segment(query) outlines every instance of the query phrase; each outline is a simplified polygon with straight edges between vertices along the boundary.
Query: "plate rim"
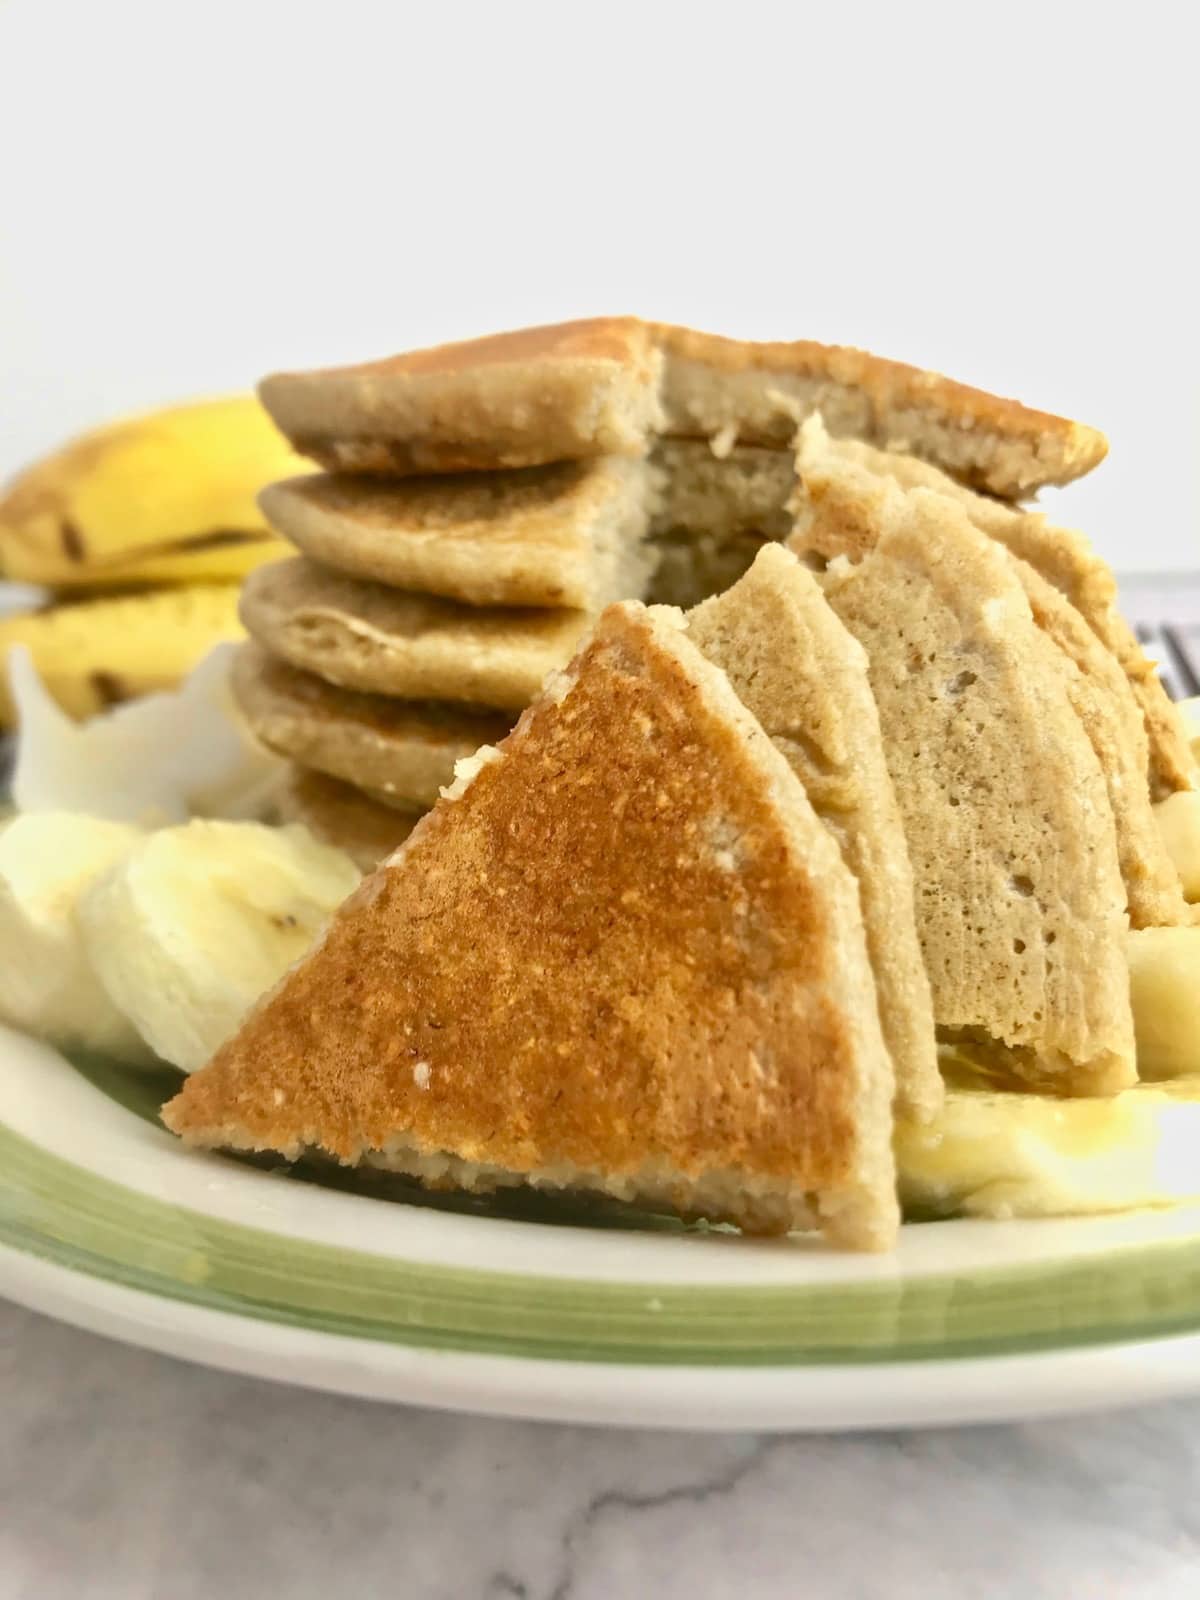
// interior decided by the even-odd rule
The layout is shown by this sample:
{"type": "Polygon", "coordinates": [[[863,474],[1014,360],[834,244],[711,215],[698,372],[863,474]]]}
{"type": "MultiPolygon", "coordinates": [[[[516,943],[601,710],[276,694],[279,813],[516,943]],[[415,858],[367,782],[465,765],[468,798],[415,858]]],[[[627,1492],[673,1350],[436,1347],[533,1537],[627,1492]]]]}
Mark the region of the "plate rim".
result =
{"type": "MultiPolygon", "coordinates": [[[[881,1367],[1153,1342],[1200,1334],[1200,1236],[1193,1234],[1051,1257],[1022,1265],[973,1262],[958,1269],[908,1273],[892,1258],[862,1258],[861,1275],[838,1281],[802,1276],[755,1284],[591,1275],[442,1263],[406,1253],[384,1253],[228,1218],[135,1188],[64,1157],[0,1122],[0,1243],[89,1279],[126,1285],[161,1301],[231,1309],[249,1324],[305,1324],[317,1333],[350,1333],[366,1342],[579,1362],[715,1369],[881,1367]],[[1050,1281],[1057,1292],[1043,1309],[1035,1291],[1050,1281]],[[1157,1320],[1145,1321],[1146,1306],[1157,1306],[1157,1320]],[[1120,1315],[1111,1307],[1118,1279],[1120,1315]]],[[[291,1185],[287,1177],[235,1170],[227,1181],[251,1190],[291,1185]]],[[[456,1219],[474,1236],[497,1225],[489,1218],[456,1219]]],[[[350,1220],[359,1196],[331,1196],[350,1220]]]]}
{"type": "Polygon", "coordinates": [[[342,1225],[375,1213],[381,1202],[327,1192],[211,1157],[196,1160],[53,1050],[19,1036],[0,1107],[0,1156],[0,1202],[0,1292],[25,1306],[109,1337],[209,1366],[379,1400],[542,1420],[711,1429],[844,1429],[1001,1420],[1090,1409],[1200,1391],[1200,1235],[1195,1214],[1170,1225],[1095,1232],[1072,1253],[1050,1226],[1026,1261],[999,1251],[975,1264],[975,1237],[957,1231],[1006,1225],[935,1223],[906,1261],[773,1252],[787,1270],[727,1267],[744,1259],[699,1240],[702,1271],[664,1269],[664,1245],[638,1251],[653,1235],[608,1235],[609,1275],[562,1261],[576,1252],[564,1229],[519,1224],[498,1268],[474,1247],[489,1229],[514,1230],[496,1218],[430,1218],[417,1208],[381,1208],[409,1218],[408,1232],[376,1229],[343,1243],[342,1225]],[[950,1344],[945,1329],[988,1329],[996,1285],[1008,1295],[1016,1333],[990,1349],[977,1338],[950,1344]],[[1061,1275],[1084,1292],[1080,1312],[1095,1317],[1030,1341],[1027,1329],[1076,1307],[1061,1275]],[[1145,1338],[1136,1319],[1145,1308],[1187,1313],[1145,1338]],[[646,1254],[646,1267],[612,1273],[613,1242],[646,1254]],[[467,1254],[439,1251],[455,1228],[471,1233],[467,1254]],[[72,1133],[43,1124],[47,1098],[63,1111],[72,1133]],[[271,1209],[271,1199],[305,1194],[293,1217],[271,1209]],[[934,1236],[955,1230],[948,1269],[934,1236]],[[974,1321],[955,1320],[955,1299],[974,1304],[974,1321]],[[474,1337],[498,1320],[514,1337],[474,1337]],[[539,1236],[558,1235],[552,1249],[526,1249],[539,1236]],[[849,1345],[840,1324],[863,1335],[849,1345]]]}
{"type": "Polygon", "coordinates": [[[513,1420],[703,1432],[840,1432],[973,1425],[1077,1414],[1182,1397],[1200,1392],[1200,1335],[1029,1354],[839,1367],[709,1367],[570,1362],[399,1346],[253,1319],[237,1313],[175,1301],[79,1274],[0,1244],[0,1265],[5,1266],[5,1297],[33,1311],[121,1343],[220,1371],[364,1400],[513,1420]]]}

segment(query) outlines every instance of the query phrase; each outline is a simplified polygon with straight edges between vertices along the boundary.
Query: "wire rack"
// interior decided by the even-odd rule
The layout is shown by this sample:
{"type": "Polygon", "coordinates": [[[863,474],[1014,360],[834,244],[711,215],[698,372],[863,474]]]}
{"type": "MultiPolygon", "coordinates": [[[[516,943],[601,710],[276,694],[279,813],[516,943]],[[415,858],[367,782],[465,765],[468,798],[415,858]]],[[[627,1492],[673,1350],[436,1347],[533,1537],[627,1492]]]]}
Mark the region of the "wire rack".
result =
{"type": "Polygon", "coordinates": [[[1200,573],[1124,578],[1120,584],[1122,609],[1133,627],[1147,655],[1158,663],[1160,675],[1173,699],[1181,699],[1200,694],[1200,573]]]}

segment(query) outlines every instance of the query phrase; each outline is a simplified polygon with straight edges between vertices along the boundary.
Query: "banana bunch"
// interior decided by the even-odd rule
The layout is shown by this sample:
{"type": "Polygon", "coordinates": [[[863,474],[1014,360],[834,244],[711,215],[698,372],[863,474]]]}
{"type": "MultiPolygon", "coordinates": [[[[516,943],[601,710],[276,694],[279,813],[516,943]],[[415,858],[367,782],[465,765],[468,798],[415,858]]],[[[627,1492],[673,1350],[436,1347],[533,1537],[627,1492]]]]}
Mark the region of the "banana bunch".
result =
{"type": "Polygon", "coordinates": [[[0,568],[8,579],[60,589],[94,589],[118,586],[236,580],[267,557],[287,550],[268,528],[255,502],[258,491],[271,481],[312,469],[293,453],[252,394],[185,404],[110,424],[83,435],[19,475],[0,501],[0,568]]]}
{"type": "MultiPolygon", "coordinates": [[[[235,602],[240,579],[252,568],[289,550],[270,530],[257,507],[256,494],[269,482],[312,469],[290,449],[251,394],[185,404],[95,429],[27,469],[0,496],[0,577],[52,590],[48,605],[0,622],[0,667],[12,643],[25,643],[64,708],[81,717],[116,701],[173,684],[219,639],[240,636],[235,602]]],[[[11,711],[0,693],[0,726],[8,726],[11,711]]]]}

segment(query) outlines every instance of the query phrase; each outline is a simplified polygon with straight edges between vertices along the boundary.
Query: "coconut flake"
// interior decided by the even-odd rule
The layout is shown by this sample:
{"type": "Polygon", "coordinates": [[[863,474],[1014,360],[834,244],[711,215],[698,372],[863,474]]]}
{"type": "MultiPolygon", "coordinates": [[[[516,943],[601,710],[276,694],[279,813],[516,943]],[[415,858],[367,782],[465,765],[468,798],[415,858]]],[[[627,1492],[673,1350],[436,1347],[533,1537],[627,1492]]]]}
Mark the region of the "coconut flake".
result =
{"type": "Polygon", "coordinates": [[[147,826],[182,822],[194,816],[240,819],[260,816],[271,800],[284,771],[283,763],[260,747],[245,726],[233,697],[230,679],[235,644],[223,642],[208,653],[176,690],[145,696],[78,724],[65,714],[45,689],[26,647],[13,648],[8,657],[9,685],[20,725],[12,789],[14,805],[21,812],[70,811],[147,826]]]}

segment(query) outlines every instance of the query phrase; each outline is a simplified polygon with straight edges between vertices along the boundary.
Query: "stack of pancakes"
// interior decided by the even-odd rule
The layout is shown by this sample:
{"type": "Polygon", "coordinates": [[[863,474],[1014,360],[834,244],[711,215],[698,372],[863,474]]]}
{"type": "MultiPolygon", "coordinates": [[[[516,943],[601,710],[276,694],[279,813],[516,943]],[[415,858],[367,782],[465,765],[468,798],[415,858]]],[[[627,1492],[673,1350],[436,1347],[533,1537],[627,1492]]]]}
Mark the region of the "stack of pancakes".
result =
{"type": "Polygon", "coordinates": [[[442,801],[408,845],[349,899],[324,939],[164,1112],[168,1125],[199,1144],[325,1155],[476,1190],[520,1182],[603,1192],[760,1231],[815,1225],[842,1244],[879,1248],[895,1236],[894,1116],[929,1119],[940,1105],[939,1043],[988,1079],[1062,1096],[1111,1095],[1137,1082],[1127,944],[1130,926],[1199,937],[1152,806],[1200,787],[1183,728],[1117,610],[1112,576],[1082,540],[1016,503],[1039,486],[1086,472],[1106,448],[1092,430],[856,353],[811,345],[746,345],[627,320],[536,330],[353,369],[267,380],[265,402],[292,442],[331,471],[267,491],[267,514],[304,554],[249,581],[239,696],[261,736],[305,767],[361,787],[328,800],[329,827],[442,801]]]}
{"type": "Polygon", "coordinates": [[[636,598],[687,606],[725,589],[744,572],[763,543],[788,536],[795,479],[792,442],[798,420],[818,410],[834,434],[912,452],[995,495],[1014,496],[1082,473],[1105,453],[1101,435],[925,373],[849,350],[808,343],[750,344],[625,318],[533,329],[405,355],[355,368],[273,376],[260,387],[264,403],[289,440],[328,471],[274,485],[261,498],[267,520],[300,554],[255,572],[243,591],[242,618],[254,641],[238,663],[238,697],[261,739],[293,762],[285,809],[368,864],[398,843],[451,777],[456,759],[503,736],[550,670],[565,664],[596,615],[612,600],[636,598]]]}

